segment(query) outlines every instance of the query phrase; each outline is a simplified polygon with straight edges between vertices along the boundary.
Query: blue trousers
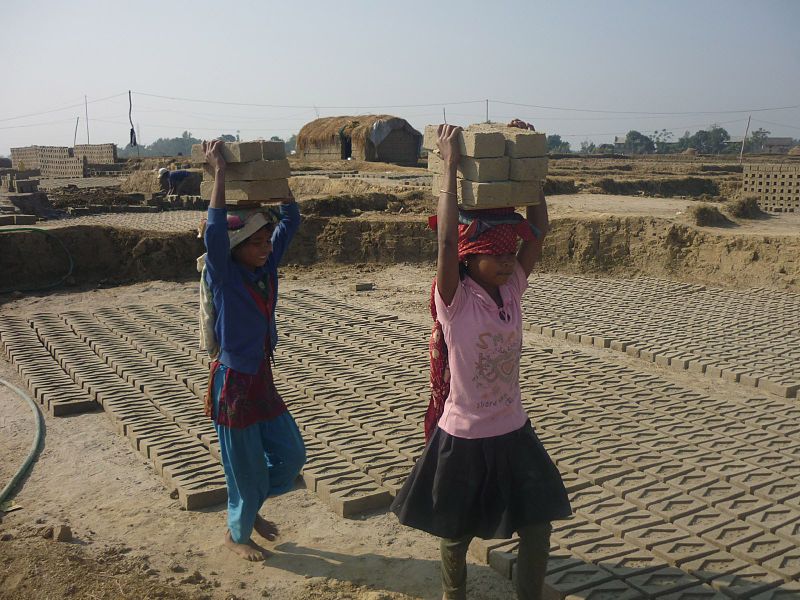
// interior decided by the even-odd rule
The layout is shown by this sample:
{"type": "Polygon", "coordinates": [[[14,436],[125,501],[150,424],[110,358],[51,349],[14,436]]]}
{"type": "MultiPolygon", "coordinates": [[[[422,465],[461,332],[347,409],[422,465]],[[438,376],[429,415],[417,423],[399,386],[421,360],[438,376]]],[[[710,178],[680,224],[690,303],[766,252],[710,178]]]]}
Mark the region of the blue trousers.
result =
{"type": "MultiPolygon", "coordinates": [[[[306,459],[305,449],[301,434],[291,414],[287,411],[274,419],[253,424],[245,428],[230,428],[214,423],[219,440],[228,493],[228,526],[233,542],[246,543],[250,538],[256,518],[261,507],[268,497],[280,495],[291,490],[306,459]]],[[[217,414],[219,397],[224,381],[227,368],[221,365],[215,374],[213,388],[214,414],[217,414]]]]}

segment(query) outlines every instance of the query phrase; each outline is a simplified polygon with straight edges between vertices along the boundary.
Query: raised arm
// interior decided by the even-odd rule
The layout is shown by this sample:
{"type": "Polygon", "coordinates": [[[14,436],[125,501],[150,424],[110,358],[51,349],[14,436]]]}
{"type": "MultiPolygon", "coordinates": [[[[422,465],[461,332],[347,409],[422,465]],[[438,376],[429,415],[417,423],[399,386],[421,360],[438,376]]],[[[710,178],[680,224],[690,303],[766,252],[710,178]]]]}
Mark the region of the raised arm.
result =
{"type": "Polygon", "coordinates": [[[535,240],[527,241],[523,241],[517,254],[517,259],[524,272],[526,277],[530,275],[536,262],[541,258],[542,252],[543,241],[550,228],[548,212],[546,201],[543,190],[539,189],[540,203],[536,205],[528,206],[526,210],[526,217],[529,223],[533,226],[536,236],[535,240]]]}
{"type": "Polygon", "coordinates": [[[204,238],[207,251],[206,258],[206,264],[210,277],[214,280],[221,283],[227,277],[228,265],[230,258],[230,249],[227,228],[227,214],[225,202],[225,173],[226,163],[221,154],[221,146],[224,142],[217,140],[209,142],[203,142],[202,146],[208,163],[213,169],[215,175],[204,238]]]}
{"type": "Polygon", "coordinates": [[[447,305],[451,304],[458,288],[459,278],[458,247],[457,168],[460,156],[458,138],[461,128],[450,125],[439,125],[437,144],[444,164],[443,187],[439,192],[437,214],[437,234],[438,244],[437,267],[437,285],[441,298],[447,305]]]}
{"type": "Polygon", "coordinates": [[[275,261],[276,266],[280,264],[281,260],[300,224],[300,211],[297,203],[293,197],[291,197],[280,203],[280,220],[275,229],[272,236],[272,243],[273,247],[271,259],[275,261]]]}
{"type": "Polygon", "coordinates": [[[209,142],[205,141],[202,142],[202,149],[205,154],[207,163],[211,166],[214,171],[215,178],[210,203],[210,208],[221,209],[225,209],[225,174],[226,164],[225,160],[222,156],[221,151],[225,143],[221,140],[213,140],[209,142]]]}

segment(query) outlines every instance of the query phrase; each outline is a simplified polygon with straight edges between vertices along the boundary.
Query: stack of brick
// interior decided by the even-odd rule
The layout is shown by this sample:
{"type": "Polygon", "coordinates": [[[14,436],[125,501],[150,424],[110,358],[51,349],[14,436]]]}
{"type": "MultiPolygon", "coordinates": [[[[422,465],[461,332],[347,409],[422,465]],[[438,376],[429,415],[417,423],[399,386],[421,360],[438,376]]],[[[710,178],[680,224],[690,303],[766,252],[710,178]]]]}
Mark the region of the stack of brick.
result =
{"type": "MultiPolygon", "coordinates": [[[[256,141],[248,142],[225,143],[221,154],[228,164],[225,177],[226,204],[237,206],[255,206],[287,198],[291,194],[287,180],[290,175],[290,167],[285,155],[285,147],[282,141],[256,141]]],[[[210,200],[214,182],[214,173],[212,168],[207,164],[200,145],[193,145],[191,158],[194,164],[204,164],[204,173],[201,185],[201,197],[205,200],[210,200]]]]}
{"type": "Polygon", "coordinates": [[[0,176],[0,192],[15,193],[33,193],[38,191],[39,179],[30,178],[30,172],[23,171],[23,172],[12,171],[0,176]]]}
{"type": "Polygon", "coordinates": [[[79,144],[74,146],[73,155],[78,158],[85,158],[87,163],[91,165],[104,165],[115,164],[117,160],[117,148],[116,144],[110,143],[104,144],[79,144]]]}
{"type": "Polygon", "coordinates": [[[53,158],[42,156],[40,159],[40,166],[41,176],[45,178],[83,178],[85,175],[85,159],[81,158],[71,157],[53,158]]]}
{"type": "MultiPolygon", "coordinates": [[[[542,133],[491,123],[470,126],[460,133],[459,138],[461,157],[458,167],[458,198],[463,209],[476,209],[510,207],[538,204],[548,166],[546,136],[542,133]]],[[[423,147],[428,150],[428,167],[433,176],[433,191],[436,196],[443,187],[444,164],[437,150],[437,125],[430,125],[425,128],[423,147]]]]}
{"type": "Polygon", "coordinates": [[[743,172],[743,193],[748,194],[754,194],[758,196],[758,204],[762,210],[770,212],[800,212],[800,164],[745,164],[743,172]]]}

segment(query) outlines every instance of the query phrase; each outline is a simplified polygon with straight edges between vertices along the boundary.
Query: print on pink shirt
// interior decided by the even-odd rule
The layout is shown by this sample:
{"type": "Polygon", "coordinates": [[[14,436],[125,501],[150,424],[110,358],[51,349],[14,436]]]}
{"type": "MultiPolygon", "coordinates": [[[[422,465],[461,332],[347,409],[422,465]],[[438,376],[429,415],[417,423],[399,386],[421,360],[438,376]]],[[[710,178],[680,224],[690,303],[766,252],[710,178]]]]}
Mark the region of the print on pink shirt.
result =
{"type": "Polygon", "coordinates": [[[514,402],[514,397],[508,394],[507,390],[519,381],[519,358],[521,351],[521,339],[516,331],[510,331],[507,336],[500,332],[484,332],[478,335],[477,352],[477,360],[472,381],[480,395],[476,403],[476,410],[492,408],[505,404],[509,405],[514,402]]]}

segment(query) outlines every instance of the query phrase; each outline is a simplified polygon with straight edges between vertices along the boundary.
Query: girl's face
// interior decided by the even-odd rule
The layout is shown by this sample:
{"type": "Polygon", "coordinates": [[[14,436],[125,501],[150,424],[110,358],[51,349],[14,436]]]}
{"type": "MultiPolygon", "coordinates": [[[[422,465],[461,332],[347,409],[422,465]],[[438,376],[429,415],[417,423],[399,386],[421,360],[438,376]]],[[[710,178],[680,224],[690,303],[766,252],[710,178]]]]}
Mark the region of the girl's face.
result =
{"type": "Polygon", "coordinates": [[[238,262],[250,270],[254,270],[264,265],[272,251],[272,244],[271,240],[273,228],[273,225],[266,225],[237,246],[232,250],[233,258],[238,262]]]}
{"type": "Polygon", "coordinates": [[[470,277],[478,283],[484,285],[495,286],[499,286],[506,283],[513,273],[517,255],[513,254],[494,255],[480,254],[469,256],[467,260],[467,271],[470,277]]]}

